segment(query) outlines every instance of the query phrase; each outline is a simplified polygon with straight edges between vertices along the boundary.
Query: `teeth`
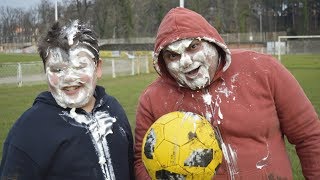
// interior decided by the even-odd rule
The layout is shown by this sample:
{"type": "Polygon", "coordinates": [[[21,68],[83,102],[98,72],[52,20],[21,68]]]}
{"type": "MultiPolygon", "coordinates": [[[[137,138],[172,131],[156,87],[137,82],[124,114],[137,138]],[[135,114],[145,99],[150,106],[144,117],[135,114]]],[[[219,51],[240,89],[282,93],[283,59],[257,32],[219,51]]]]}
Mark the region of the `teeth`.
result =
{"type": "Polygon", "coordinates": [[[68,87],[64,87],[63,89],[67,91],[71,91],[77,89],[79,87],[77,86],[72,86],[68,87]]]}

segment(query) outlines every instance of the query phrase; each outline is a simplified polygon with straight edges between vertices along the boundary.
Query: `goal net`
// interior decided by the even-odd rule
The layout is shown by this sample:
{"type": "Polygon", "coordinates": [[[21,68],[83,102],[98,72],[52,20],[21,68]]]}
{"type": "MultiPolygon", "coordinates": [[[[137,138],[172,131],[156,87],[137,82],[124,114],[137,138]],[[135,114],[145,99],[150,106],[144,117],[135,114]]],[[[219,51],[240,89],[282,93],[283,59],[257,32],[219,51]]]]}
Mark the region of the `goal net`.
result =
{"type": "Polygon", "coordinates": [[[278,36],[278,41],[276,45],[278,57],[278,60],[281,61],[281,55],[286,54],[320,54],[320,35],[309,35],[307,36],[278,36]]]}

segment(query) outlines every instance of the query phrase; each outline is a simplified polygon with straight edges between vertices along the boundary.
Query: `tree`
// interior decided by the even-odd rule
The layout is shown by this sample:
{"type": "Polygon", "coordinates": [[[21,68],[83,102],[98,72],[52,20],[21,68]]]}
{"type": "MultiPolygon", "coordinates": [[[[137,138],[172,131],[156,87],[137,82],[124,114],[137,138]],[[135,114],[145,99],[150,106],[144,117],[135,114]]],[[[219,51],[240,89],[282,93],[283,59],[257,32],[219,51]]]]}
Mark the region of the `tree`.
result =
{"type": "Polygon", "coordinates": [[[38,15],[38,24],[37,24],[39,31],[40,34],[45,31],[50,27],[51,23],[55,21],[54,12],[54,5],[48,0],[41,0],[40,4],[39,4],[37,9],[38,15]]]}
{"type": "Polygon", "coordinates": [[[168,11],[173,8],[179,6],[179,1],[165,0],[155,0],[151,1],[139,0],[135,0],[133,3],[133,10],[136,36],[139,37],[154,37],[156,34],[158,28],[164,16],[167,12],[168,11]]]}
{"type": "Polygon", "coordinates": [[[133,22],[131,6],[131,2],[128,0],[114,0],[113,3],[114,1],[116,11],[114,13],[115,18],[116,16],[116,20],[115,24],[116,30],[114,33],[121,37],[126,38],[130,37],[133,33],[133,22]]]}
{"type": "MultiPolygon", "coordinates": [[[[288,35],[316,34],[320,34],[320,0],[214,0],[186,0],[185,7],[193,10],[204,16],[208,21],[212,25],[221,33],[256,32],[260,32],[260,22],[263,21],[262,28],[263,32],[286,31],[288,35]]],[[[118,38],[141,37],[154,37],[156,33],[161,21],[166,13],[172,8],[179,6],[179,0],[154,0],[150,1],[140,0],[64,0],[62,5],[60,2],[58,5],[59,20],[79,19],[85,23],[90,24],[101,38],[118,38]]],[[[0,7],[0,31],[1,43],[19,41],[36,41],[40,34],[49,28],[55,20],[54,5],[50,0],[41,0],[40,4],[29,10],[18,9],[6,7],[0,7]]]]}
{"type": "Polygon", "coordinates": [[[110,4],[111,3],[106,0],[96,0],[95,4],[93,8],[95,13],[94,14],[94,19],[92,22],[95,27],[96,32],[100,35],[100,38],[107,38],[107,33],[106,33],[108,25],[108,21],[111,21],[105,17],[110,17],[111,15],[108,4],[110,4]]]}
{"type": "Polygon", "coordinates": [[[2,31],[1,29],[2,35],[0,36],[4,38],[3,39],[2,42],[7,43],[12,43],[17,41],[17,29],[19,26],[18,20],[21,15],[21,9],[5,7],[1,7],[1,13],[0,18],[1,16],[2,31]]]}
{"type": "Polygon", "coordinates": [[[320,2],[317,0],[309,0],[308,2],[308,6],[307,11],[310,12],[309,15],[309,22],[310,20],[309,29],[309,33],[313,34],[317,34],[320,33],[319,30],[320,11],[320,2]]]}

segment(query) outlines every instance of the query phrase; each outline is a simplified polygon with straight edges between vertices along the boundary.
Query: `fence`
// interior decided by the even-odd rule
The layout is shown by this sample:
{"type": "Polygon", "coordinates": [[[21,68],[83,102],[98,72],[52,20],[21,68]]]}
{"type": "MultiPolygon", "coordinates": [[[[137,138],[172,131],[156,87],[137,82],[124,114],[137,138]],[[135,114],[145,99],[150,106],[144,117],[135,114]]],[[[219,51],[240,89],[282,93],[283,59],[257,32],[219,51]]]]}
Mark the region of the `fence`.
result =
{"type": "MultiPolygon", "coordinates": [[[[0,64],[0,84],[16,84],[19,86],[26,84],[45,83],[46,78],[43,67],[42,62],[38,62],[12,63],[6,63],[0,64]]],[[[128,59],[104,59],[102,65],[103,75],[110,76],[114,78],[118,76],[122,76],[133,75],[144,73],[149,73],[149,65],[150,65],[148,56],[139,56],[134,58],[128,59]]]]}
{"type": "Polygon", "coordinates": [[[311,35],[307,36],[280,36],[278,37],[277,48],[278,59],[281,60],[281,54],[318,54],[320,53],[319,49],[320,45],[320,35],[311,35]],[[281,40],[286,40],[282,42],[281,40]]]}
{"type": "Polygon", "coordinates": [[[232,44],[236,43],[240,44],[247,43],[254,43],[258,42],[263,43],[270,41],[276,41],[278,36],[282,36],[286,35],[286,32],[261,32],[263,33],[257,32],[251,32],[247,33],[225,33],[221,34],[222,37],[227,44],[233,43],[232,44]]]}

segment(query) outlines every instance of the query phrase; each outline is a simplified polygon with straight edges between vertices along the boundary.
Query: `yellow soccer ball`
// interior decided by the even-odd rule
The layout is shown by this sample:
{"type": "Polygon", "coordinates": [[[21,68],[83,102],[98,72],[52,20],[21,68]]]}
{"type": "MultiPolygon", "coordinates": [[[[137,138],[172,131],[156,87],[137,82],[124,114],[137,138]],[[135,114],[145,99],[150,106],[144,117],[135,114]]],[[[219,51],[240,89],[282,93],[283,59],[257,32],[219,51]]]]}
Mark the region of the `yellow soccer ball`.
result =
{"type": "Polygon", "coordinates": [[[142,147],[142,160],[149,174],[152,179],[183,179],[190,180],[211,179],[214,175],[217,168],[222,163],[222,152],[214,131],[210,123],[202,116],[189,112],[181,112],[175,111],[162,116],[149,128],[143,140],[142,147]]]}

